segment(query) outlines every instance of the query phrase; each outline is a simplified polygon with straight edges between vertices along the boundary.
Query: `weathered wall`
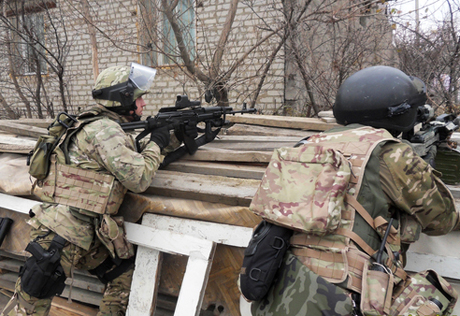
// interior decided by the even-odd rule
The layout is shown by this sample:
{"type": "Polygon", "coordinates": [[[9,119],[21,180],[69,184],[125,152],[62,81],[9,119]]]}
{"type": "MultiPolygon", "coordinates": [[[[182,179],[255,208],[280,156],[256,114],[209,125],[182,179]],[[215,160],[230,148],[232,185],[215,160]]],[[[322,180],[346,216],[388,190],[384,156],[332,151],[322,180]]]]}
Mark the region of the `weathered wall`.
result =
{"type": "MultiPolygon", "coordinates": [[[[64,78],[68,95],[71,112],[84,107],[91,103],[91,90],[94,83],[91,58],[92,50],[88,28],[83,18],[81,5],[74,1],[57,1],[57,7],[48,11],[55,17],[62,16],[51,23],[47,20],[46,25],[47,46],[51,48],[51,54],[64,54],[63,62],[65,73],[64,78]],[[61,42],[61,47],[52,44],[57,37],[61,42]]],[[[89,1],[92,18],[98,28],[97,39],[99,69],[102,70],[110,66],[135,62],[141,63],[139,32],[140,7],[135,0],[126,1],[116,0],[107,1],[89,1]]],[[[267,23],[272,24],[279,13],[264,1],[240,1],[232,32],[229,38],[228,49],[225,53],[222,69],[227,69],[253,46],[266,32],[259,29],[267,23]]],[[[200,98],[204,92],[203,85],[194,81],[177,66],[158,66],[158,73],[151,94],[145,98],[148,105],[143,114],[152,115],[161,107],[173,105],[177,94],[188,94],[191,100],[200,98]]],[[[196,8],[197,24],[197,51],[201,58],[196,64],[201,68],[208,67],[229,9],[230,1],[202,0],[196,8]]],[[[230,105],[239,108],[242,102],[249,102],[260,77],[260,73],[272,44],[268,42],[254,50],[232,76],[229,98],[230,105]]],[[[283,103],[284,75],[284,63],[281,57],[275,61],[269,73],[268,78],[258,98],[257,107],[267,112],[283,103]]],[[[0,83],[5,100],[16,107],[23,107],[24,103],[18,97],[8,77],[6,67],[0,76],[0,83]]],[[[43,76],[49,102],[53,102],[56,113],[61,104],[56,77],[52,72],[43,76]]],[[[19,77],[21,81],[35,82],[32,76],[19,77]]],[[[0,58],[5,61],[5,52],[0,47],[0,58]]],[[[31,85],[29,99],[34,89],[31,85]]]]}

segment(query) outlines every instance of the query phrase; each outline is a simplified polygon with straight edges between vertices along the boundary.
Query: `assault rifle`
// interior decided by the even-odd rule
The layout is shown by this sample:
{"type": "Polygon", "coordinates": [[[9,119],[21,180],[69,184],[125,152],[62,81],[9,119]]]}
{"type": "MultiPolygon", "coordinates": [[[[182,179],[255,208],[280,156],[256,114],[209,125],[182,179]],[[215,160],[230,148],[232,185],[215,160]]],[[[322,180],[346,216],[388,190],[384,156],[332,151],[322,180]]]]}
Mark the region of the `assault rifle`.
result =
{"type": "Polygon", "coordinates": [[[256,109],[247,109],[244,102],[242,110],[234,111],[232,107],[222,107],[218,106],[202,107],[200,101],[190,101],[186,95],[178,95],[174,107],[164,107],[159,110],[158,114],[153,117],[149,117],[144,121],[124,123],[120,124],[124,131],[143,130],[136,136],[137,147],[139,148],[139,141],[156,129],[162,127],[167,126],[169,130],[174,130],[176,134],[179,138],[183,138],[184,146],[182,146],[166,156],[160,168],[163,168],[187,153],[194,154],[199,147],[214,140],[217,135],[223,126],[228,123],[226,120],[226,115],[233,115],[239,113],[256,113],[256,109]],[[204,129],[198,127],[198,131],[204,134],[194,139],[187,137],[183,131],[186,124],[193,124],[196,126],[201,122],[205,123],[204,129]]]}
{"type": "Polygon", "coordinates": [[[417,121],[421,123],[420,131],[404,133],[402,138],[410,142],[416,153],[429,163],[434,168],[442,173],[441,179],[447,184],[456,184],[460,183],[460,150],[457,149],[457,142],[452,140],[453,133],[460,127],[460,118],[452,114],[442,114],[434,119],[434,112],[429,105],[419,107],[417,121]],[[437,149],[432,151],[430,149],[437,149]]]}
{"type": "Polygon", "coordinates": [[[419,131],[416,132],[412,131],[403,134],[402,138],[410,142],[416,153],[422,157],[428,154],[431,146],[444,147],[450,148],[451,146],[450,138],[454,131],[458,129],[460,125],[460,119],[452,114],[443,114],[435,118],[433,109],[428,105],[418,107],[417,123],[421,123],[421,127],[419,131]]]}

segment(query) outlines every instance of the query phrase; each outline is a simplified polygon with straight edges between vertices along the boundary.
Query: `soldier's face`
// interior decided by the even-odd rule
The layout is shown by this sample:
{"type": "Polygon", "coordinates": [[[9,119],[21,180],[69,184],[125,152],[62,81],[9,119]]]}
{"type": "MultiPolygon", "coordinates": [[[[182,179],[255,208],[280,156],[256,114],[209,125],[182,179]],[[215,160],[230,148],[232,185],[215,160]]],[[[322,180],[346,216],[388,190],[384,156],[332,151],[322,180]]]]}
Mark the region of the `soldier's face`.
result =
{"type": "Polygon", "coordinates": [[[136,99],[135,103],[137,108],[136,109],[134,112],[137,116],[141,117],[143,112],[143,108],[147,105],[146,104],[142,97],[140,97],[136,99]]]}

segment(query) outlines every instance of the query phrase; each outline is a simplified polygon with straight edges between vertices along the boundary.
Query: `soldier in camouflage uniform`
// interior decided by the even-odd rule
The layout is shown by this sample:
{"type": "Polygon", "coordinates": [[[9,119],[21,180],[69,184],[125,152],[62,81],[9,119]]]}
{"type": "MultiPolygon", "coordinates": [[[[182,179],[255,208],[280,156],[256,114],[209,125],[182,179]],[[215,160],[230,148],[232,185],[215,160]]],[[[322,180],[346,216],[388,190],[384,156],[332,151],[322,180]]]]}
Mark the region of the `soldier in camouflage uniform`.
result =
{"type": "MultiPolygon", "coordinates": [[[[55,167],[51,167],[50,175],[41,183],[44,203],[36,206],[31,210],[29,223],[32,227],[30,239],[40,244],[45,251],[49,248],[54,236],[59,235],[65,239],[65,245],[60,251],[60,263],[67,277],[72,277],[75,268],[89,270],[107,284],[98,315],[125,315],[134,267],[133,246],[126,241],[121,218],[114,216],[127,190],[137,193],[147,189],[162,160],[162,153],[170,143],[170,133],[165,127],[152,132],[150,139],[143,139],[140,143],[140,148],[136,148],[134,137],[125,133],[118,123],[139,120],[145,105],[142,95],[148,92],[156,70],[133,63],[131,67],[117,66],[106,69],[98,77],[93,94],[97,105],[79,115],[79,120],[87,117],[96,118],[85,124],[70,139],[67,156],[59,147],[54,152],[55,167]],[[88,200],[78,197],[78,201],[72,199],[76,192],[105,198],[102,207],[88,200]],[[82,189],[84,183],[93,185],[94,190],[82,189]],[[66,164],[66,158],[71,162],[66,165],[74,168],[67,170],[60,168],[66,164]],[[83,185],[76,182],[66,182],[70,178],[82,180],[83,185]],[[119,99],[122,93],[128,99],[119,99]],[[82,169],[86,172],[86,178],[81,174],[82,169]],[[66,190],[71,193],[66,196],[66,190]],[[102,191],[108,187],[109,191],[102,191]]],[[[22,276],[16,282],[16,291],[1,315],[48,315],[50,309],[52,297],[38,298],[28,295],[21,287],[22,276]]],[[[196,136],[196,129],[185,129],[192,137],[196,136]]]]}
{"type": "MultiPolygon", "coordinates": [[[[252,303],[252,315],[262,316],[287,315],[308,316],[343,315],[450,315],[457,299],[456,291],[444,280],[432,272],[439,282],[436,286],[426,281],[425,275],[410,276],[403,270],[405,258],[404,254],[409,244],[417,240],[421,232],[431,235],[442,235],[459,228],[459,215],[450,192],[443,182],[438,178],[439,174],[423,159],[416,154],[410,145],[392,138],[402,133],[410,131],[416,122],[417,108],[426,102],[426,91],[423,82],[391,67],[376,66],[361,70],[347,79],[339,89],[334,107],[334,115],[339,123],[346,125],[311,137],[299,144],[299,152],[306,152],[310,146],[317,145],[338,149],[349,160],[353,171],[347,173],[351,183],[338,226],[321,234],[308,233],[296,231],[291,239],[291,247],[285,257],[277,278],[264,299],[252,303]],[[376,256],[386,229],[390,232],[382,261],[377,263],[376,256]],[[434,293],[429,301],[416,299],[414,295],[420,291],[434,293]],[[352,202],[349,196],[353,196],[365,210],[361,213],[356,206],[348,207],[352,202]],[[393,217],[391,230],[388,224],[393,217]],[[358,177],[359,181],[353,181],[353,177],[358,177]]],[[[331,186],[317,187],[310,196],[303,196],[294,203],[284,200],[281,195],[295,196],[299,189],[298,178],[309,175],[302,175],[287,163],[281,166],[282,158],[290,155],[289,149],[282,148],[276,154],[281,158],[269,165],[261,185],[250,206],[254,212],[267,218],[271,208],[274,215],[271,219],[284,225],[299,228],[305,221],[296,223],[295,213],[303,211],[300,203],[311,200],[311,195],[318,195],[318,189],[327,192],[339,192],[331,186]],[[284,178],[284,185],[290,186],[283,191],[279,178],[281,174],[284,178]]],[[[325,220],[314,223],[316,228],[325,224],[325,220]]],[[[296,156],[292,161],[299,162],[300,158],[296,156]]]]}

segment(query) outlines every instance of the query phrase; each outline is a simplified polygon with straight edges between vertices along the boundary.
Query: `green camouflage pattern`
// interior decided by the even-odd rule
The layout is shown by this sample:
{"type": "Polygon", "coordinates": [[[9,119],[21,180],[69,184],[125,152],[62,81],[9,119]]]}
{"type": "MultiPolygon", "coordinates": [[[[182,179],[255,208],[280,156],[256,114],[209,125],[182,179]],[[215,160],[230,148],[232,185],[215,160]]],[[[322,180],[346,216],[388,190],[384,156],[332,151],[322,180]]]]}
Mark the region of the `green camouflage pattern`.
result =
{"type": "MultiPolygon", "coordinates": [[[[131,68],[127,66],[114,66],[108,68],[101,72],[96,80],[94,90],[102,89],[122,83],[128,81],[130,73],[131,68]]],[[[120,102],[116,101],[104,100],[95,98],[95,102],[105,107],[117,107],[121,106],[120,102]]],[[[138,98],[149,92],[138,88],[134,88],[133,102],[138,98]]]]}
{"type": "MultiPolygon", "coordinates": [[[[130,67],[126,66],[115,66],[104,69],[97,78],[95,83],[94,90],[106,88],[121,83],[125,82],[128,80],[130,72],[130,67]]],[[[95,99],[96,103],[97,103],[105,107],[119,107],[121,106],[120,102],[100,99],[95,99]]]]}
{"type": "MultiPolygon", "coordinates": [[[[361,180],[357,184],[351,183],[348,192],[356,197],[373,218],[382,217],[387,220],[389,212],[404,213],[404,229],[400,235],[391,236],[389,245],[392,251],[401,251],[401,243],[405,244],[417,240],[421,231],[431,235],[443,235],[459,227],[459,215],[455,208],[453,197],[436,172],[406,144],[393,141],[391,135],[387,131],[357,124],[336,129],[310,137],[307,141],[326,147],[330,147],[343,153],[352,160],[353,174],[361,180]],[[373,150],[368,162],[361,167],[359,163],[369,148],[373,150]]],[[[337,291],[350,287],[350,277],[354,272],[350,270],[347,255],[352,245],[345,236],[331,233],[324,236],[309,234],[304,243],[297,245],[291,243],[291,247],[308,248],[318,252],[323,252],[325,256],[308,257],[298,256],[296,262],[302,264],[302,269],[298,268],[297,273],[293,272],[293,268],[288,263],[280,268],[281,279],[271,289],[266,299],[253,303],[253,315],[321,315],[324,302],[316,298],[317,290],[307,291],[302,281],[306,278],[320,277],[333,284],[337,291]],[[320,273],[326,273],[329,277],[325,277],[320,273]],[[289,295],[284,291],[289,288],[289,295]],[[296,296],[297,292],[305,294],[296,296]]],[[[344,211],[338,228],[352,230],[376,250],[380,244],[381,237],[360,216],[350,213],[348,206],[344,211]]],[[[383,302],[384,315],[400,315],[388,313],[388,296],[378,295],[384,289],[385,277],[378,280],[372,278],[366,281],[372,299],[366,303],[375,307],[379,302],[383,302]]],[[[394,284],[404,284],[395,274],[386,290],[390,292],[394,284]]],[[[400,268],[404,267],[403,252],[398,261],[393,261],[394,265],[400,268]]],[[[377,311],[368,309],[369,315],[378,315],[377,311]]],[[[402,289],[395,288],[393,294],[397,296],[402,289]]],[[[412,306],[406,316],[412,311],[412,315],[416,315],[412,306]]],[[[450,285],[446,284],[446,291],[450,294],[450,285]]],[[[332,298],[327,306],[335,306],[332,298]]],[[[398,228],[399,217],[395,221],[398,228]]],[[[338,315],[347,315],[346,311],[338,315]]],[[[405,300],[402,295],[398,300],[405,300]]],[[[338,299],[337,304],[343,304],[338,299]]],[[[451,310],[449,306],[446,314],[451,310]]],[[[383,259],[387,260],[386,253],[383,259]]]]}
{"type": "MultiPolygon", "coordinates": [[[[447,234],[457,226],[459,221],[459,215],[455,208],[454,199],[450,191],[439,177],[439,173],[435,170],[413,151],[409,145],[402,143],[385,145],[382,149],[380,171],[381,182],[385,193],[395,207],[408,215],[413,217],[420,226],[423,233],[434,236],[447,234]]],[[[408,237],[410,242],[414,240],[409,236],[416,236],[418,231],[412,222],[408,237]]],[[[403,238],[402,242],[406,242],[403,238]]]]}
{"type": "Polygon", "coordinates": [[[323,278],[312,272],[305,266],[293,255],[288,250],[283,264],[280,268],[278,278],[265,298],[257,302],[252,302],[251,311],[253,316],[297,316],[301,315],[316,316],[322,316],[326,315],[335,316],[341,316],[352,315],[353,308],[352,301],[349,294],[344,290],[330,283],[323,278]]]}
{"type": "Polygon", "coordinates": [[[418,240],[420,236],[421,230],[421,226],[414,217],[408,214],[404,213],[402,213],[400,219],[400,238],[403,243],[408,244],[412,243],[418,240]]]}
{"type": "MultiPolygon", "coordinates": [[[[134,136],[126,134],[117,122],[123,122],[125,119],[99,105],[89,110],[85,115],[103,115],[104,117],[86,124],[73,137],[69,145],[69,152],[70,166],[114,176],[125,188],[137,193],[147,190],[163,158],[158,145],[145,139],[141,143],[141,154],[136,149],[134,136]]],[[[111,240],[113,247],[107,246],[97,236],[95,232],[99,232],[101,215],[87,210],[65,205],[45,202],[33,207],[32,212],[36,215],[29,220],[29,224],[33,227],[31,239],[49,230],[53,231],[43,242],[51,239],[55,232],[70,242],[62,251],[61,263],[68,277],[73,266],[80,269],[94,269],[109,256],[114,257],[119,247],[123,256],[122,244],[126,242],[118,237],[124,235],[117,224],[116,234],[110,231],[104,231],[111,240]]],[[[126,272],[118,278],[112,281],[108,287],[98,315],[125,315],[132,274],[132,270],[126,272]]],[[[49,301],[40,300],[33,315],[47,315],[49,307],[49,301]]],[[[37,299],[22,295],[26,298],[14,309],[24,311],[26,305],[36,303],[37,299]]],[[[65,155],[59,147],[55,152],[57,163],[65,164],[65,155]]],[[[128,257],[133,255],[132,249],[124,252],[128,257]]],[[[19,287],[14,297],[19,297],[22,292],[19,287]]],[[[12,301],[10,305],[16,305],[18,301],[12,301]]]]}
{"type": "Polygon", "coordinates": [[[38,299],[33,297],[22,291],[20,280],[21,279],[17,279],[15,287],[15,292],[3,310],[0,314],[0,316],[45,316],[49,315],[51,307],[51,303],[52,299],[38,299]]]}
{"type": "Polygon", "coordinates": [[[309,144],[295,148],[285,148],[275,149],[258,190],[252,200],[250,210],[268,220],[296,230],[319,235],[323,235],[334,231],[339,225],[342,213],[345,207],[344,198],[348,185],[351,173],[349,165],[345,158],[333,149],[309,144]]]}
{"type": "MultiPolygon", "coordinates": [[[[137,193],[145,191],[149,186],[162,160],[160,149],[154,142],[149,142],[140,154],[135,149],[135,141],[132,135],[127,135],[121,128],[119,124],[107,116],[96,121],[86,124],[74,137],[74,141],[69,144],[69,151],[70,165],[82,169],[95,171],[104,174],[112,174],[122,185],[123,193],[128,189],[133,192],[137,193]]],[[[88,224],[97,214],[82,209],[69,206],[44,203],[40,206],[36,206],[33,210],[36,215],[35,219],[68,240],[82,248],[88,249],[94,237],[94,231],[88,231],[88,224]],[[77,212],[82,214],[81,218],[74,217],[77,212]]],[[[65,154],[58,148],[57,152],[57,163],[65,164],[65,154]]],[[[101,107],[97,111],[106,112],[110,115],[121,118],[117,115],[101,107]]],[[[111,214],[116,214],[117,210],[112,210],[111,214]]]]}
{"type": "Polygon", "coordinates": [[[108,283],[101,302],[97,316],[125,316],[126,310],[128,303],[132,279],[134,269],[130,269],[115,279],[108,283]]]}
{"type": "Polygon", "coordinates": [[[58,203],[79,208],[99,214],[116,214],[123,200],[123,198],[127,190],[111,175],[99,173],[95,171],[77,168],[62,164],[56,164],[53,157],[52,160],[49,176],[43,180],[42,195],[42,201],[58,203]]]}
{"type": "Polygon", "coordinates": [[[394,301],[390,310],[390,315],[394,316],[405,315],[403,316],[416,315],[451,315],[457,300],[458,295],[454,288],[443,278],[435,272],[431,270],[427,270],[422,272],[413,274],[410,277],[410,282],[395,288],[395,292],[401,292],[394,301]],[[442,288],[443,292],[450,296],[450,298],[448,298],[427,279],[427,275],[430,275],[439,282],[442,288]],[[433,298],[442,304],[442,310],[436,309],[431,302],[428,301],[433,298]],[[418,313],[418,309],[433,310],[433,314],[423,313],[418,313]]]}
{"type": "MultiPolygon", "coordinates": [[[[95,268],[105,261],[109,254],[107,250],[102,246],[100,241],[97,238],[92,246],[89,250],[83,249],[71,243],[69,243],[62,248],[60,252],[61,256],[61,264],[67,277],[71,277],[72,269],[74,268],[90,270],[95,268]]],[[[127,307],[133,271],[133,269],[130,269],[117,278],[108,283],[100,307],[100,312],[96,315],[124,315],[127,307]]],[[[20,279],[16,282],[15,292],[12,298],[5,308],[6,309],[10,307],[14,308],[7,314],[1,313],[1,316],[11,315],[26,316],[30,315],[39,316],[44,316],[48,315],[51,305],[51,299],[38,299],[33,297],[22,291],[20,279]],[[16,297],[20,297],[19,301],[16,297]]],[[[30,239],[31,241],[40,236],[47,235],[42,238],[38,238],[37,242],[45,249],[48,249],[55,234],[54,232],[49,233],[50,229],[40,224],[38,227],[31,230],[30,239]]]]}
{"type": "Polygon", "coordinates": [[[393,284],[393,275],[376,269],[371,269],[374,267],[382,267],[377,265],[366,265],[363,272],[363,285],[362,289],[360,309],[363,314],[367,316],[377,316],[388,315],[391,304],[393,284]]]}

